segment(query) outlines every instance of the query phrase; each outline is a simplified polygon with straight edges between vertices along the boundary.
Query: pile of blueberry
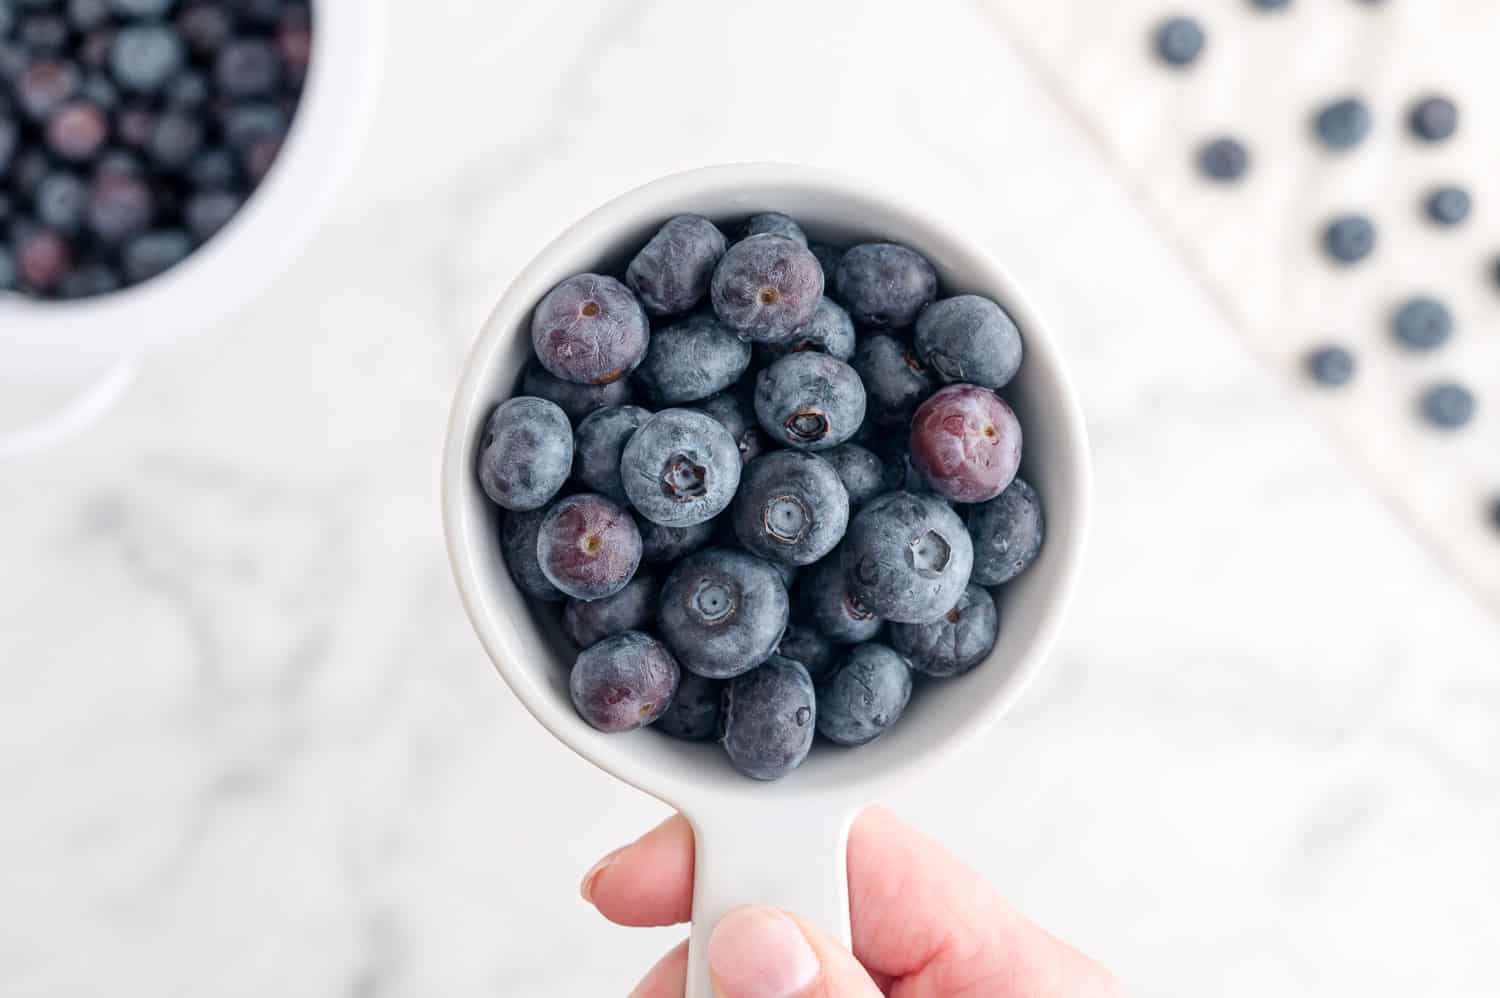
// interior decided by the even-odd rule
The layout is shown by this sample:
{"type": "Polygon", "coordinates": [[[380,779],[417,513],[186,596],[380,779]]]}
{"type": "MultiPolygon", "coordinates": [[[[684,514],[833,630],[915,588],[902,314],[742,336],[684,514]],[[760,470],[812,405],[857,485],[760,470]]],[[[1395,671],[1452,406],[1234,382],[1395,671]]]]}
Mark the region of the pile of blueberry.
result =
{"type": "Polygon", "coordinates": [[[803,762],[817,733],[838,746],[864,745],[897,723],[913,692],[913,675],[952,678],[982,663],[998,639],[999,613],[991,591],[1026,570],[1042,546],[1043,518],[1038,494],[1016,475],[1021,456],[1021,425],[1000,394],[1022,363],[1021,331],[998,303],[974,294],[940,298],[938,276],[926,258],[901,244],[869,241],[846,249],[813,243],[791,217],[770,212],[749,218],[735,243],[710,219],[686,214],[668,220],[619,275],[581,274],[564,280],[536,305],[530,329],[535,355],[522,377],[521,394],[497,406],[483,431],[476,471],[485,493],[502,508],[501,550],[518,588],[537,601],[564,602],[561,625],[579,649],[569,684],[578,715],[601,731],[627,731],[646,725],[675,738],[719,741],[735,768],[756,779],[777,779],[803,762]]]}
{"type": "Polygon", "coordinates": [[[269,170],[288,130],[308,68],[312,27],[308,0],[0,0],[0,289],[39,299],[80,299],[143,283],[183,260],[228,223],[269,170]]]}
{"type": "MultiPolygon", "coordinates": [[[[1438,349],[1451,338],[1456,324],[1448,307],[1428,295],[1416,294],[1391,304],[1390,331],[1392,343],[1401,350],[1422,353],[1438,349]]],[[[1309,135],[1331,156],[1344,156],[1363,143],[1377,123],[1369,105],[1357,95],[1340,95],[1315,108],[1309,116],[1309,135]]],[[[1317,234],[1323,252],[1334,267],[1353,268],[1369,257],[1378,247],[1376,222],[1363,212],[1345,212],[1326,220],[1317,234]]],[[[1415,401],[1415,412],[1429,425],[1443,431],[1457,431],[1471,422],[1478,408],[1475,395],[1464,383],[1442,379],[1425,386],[1415,401]]],[[[1460,122],[1459,106],[1442,94],[1420,94],[1406,107],[1402,128],[1417,148],[1440,145],[1455,136],[1460,122]]],[[[1202,57],[1209,38],[1201,23],[1191,16],[1176,14],[1157,23],[1151,37],[1157,57],[1172,70],[1186,70],[1202,57]]],[[[1439,177],[1415,195],[1412,207],[1438,230],[1461,226],[1471,214],[1472,197],[1466,188],[1439,177]]],[[[1197,170],[1210,182],[1228,184],[1241,180],[1250,169],[1251,157],[1244,143],[1232,135],[1220,135],[1201,144],[1196,151],[1197,170]]],[[[1342,343],[1323,343],[1306,352],[1304,363],[1308,375],[1319,385],[1336,389],[1354,381],[1358,367],[1354,353],[1342,343]]],[[[1286,9],[1293,0],[1248,0],[1251,5],[1267,12],[1286,9]]],[[[1500,286],[1500,261],[1498,257],[1489,269],[1494,282],[1500,286]]],[[[1500,501],[1493,503],[1492,518],[1500,526],[1500,501]]],[[[1376,6],[1380,0],[1363,0],[1367,5],[1376,6]]]]}

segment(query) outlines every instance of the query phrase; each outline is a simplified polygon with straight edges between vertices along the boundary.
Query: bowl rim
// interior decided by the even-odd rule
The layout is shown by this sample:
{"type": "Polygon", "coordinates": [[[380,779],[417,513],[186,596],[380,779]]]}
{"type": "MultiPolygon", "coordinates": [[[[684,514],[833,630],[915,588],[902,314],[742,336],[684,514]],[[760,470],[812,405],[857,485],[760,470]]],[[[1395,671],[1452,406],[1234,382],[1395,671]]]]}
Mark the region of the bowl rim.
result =
{"type": "Polygon", "coordinates": [[[133,357],[210,328],[244,306],[287,269],[314,235],[351,172],[374,107],[386,29],[386,5],[355,0],[313,0],[312,50],[303,91],[283,146],[270,171],[225,228],[175,267],[142,284],[98,297],[73,301],[34,301],[0,293],[0,369],[10,372],[92,369],[125,357],[133,357]]]}
{"type": "Polygon", "coordinates": [[[1058,428],[1073,459],[1073,529],[1048,536],[1049,554],[1062,562],[1032,640],[1002,691],[978,710],[965,713],[958,725],[893,767],[852,767],[853,775],[819,805],[841,810],[867,801],[956,753],[986,731],[1017,701],[1044,666],[1076,589],[1089,529],[1092,472],[1083,412],[1067,369],[1050,329],[1010,274],[986,248],[964,234],[965,227],[931,209],[923,208],[866,181],[823,168],[780,162],[741,162],[701,167],[665,176],[619,194],[569,225],[518,272],[487,317],[465,361],[448,420],[442,464],[441,501],[445,540],[454,577],[467,615],[494,667],[532,716],[573,751],[611,775],[681,810],[695,812],[710,807],[734,807],[744,795],[687,775],[646,768],[630,754],[596,751],[570,704],[563,704],[532,679],[495,619],[476,565],[480,554],[468,502],[478,488],[471,473],[467,444],[483,408],[494,404],[480,392],[487,372],[535,303],[528,290],[562,261],[593,244],[611,242],[624,230],[670,217],[674,203],[705,194],[722,195],[723,214],[750,213],[736,200],[736,191],[784,188],[833,191],[873,201],[912,229],[931,228],[983,265],[987,284],[996,290],[1027,335],[1028,363],[1042,362],[1051,373],[1048,386],[1058,428]]]}

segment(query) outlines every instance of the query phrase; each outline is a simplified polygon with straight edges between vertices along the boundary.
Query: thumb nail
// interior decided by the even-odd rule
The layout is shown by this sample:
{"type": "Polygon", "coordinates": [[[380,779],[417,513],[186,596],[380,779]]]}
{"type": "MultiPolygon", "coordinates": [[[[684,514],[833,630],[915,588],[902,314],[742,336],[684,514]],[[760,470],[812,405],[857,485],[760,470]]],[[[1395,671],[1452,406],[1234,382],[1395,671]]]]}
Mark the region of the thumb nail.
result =
{"type": "Polygon", "coordinates": [[[779,911],[760,907],[743,907],[726,914],[715,927],[708,944],[708,958],[715,985],[725,998],[794,998],[804,992],[817,978],[819,965],[816,955],[795,923],[779,911]]]}

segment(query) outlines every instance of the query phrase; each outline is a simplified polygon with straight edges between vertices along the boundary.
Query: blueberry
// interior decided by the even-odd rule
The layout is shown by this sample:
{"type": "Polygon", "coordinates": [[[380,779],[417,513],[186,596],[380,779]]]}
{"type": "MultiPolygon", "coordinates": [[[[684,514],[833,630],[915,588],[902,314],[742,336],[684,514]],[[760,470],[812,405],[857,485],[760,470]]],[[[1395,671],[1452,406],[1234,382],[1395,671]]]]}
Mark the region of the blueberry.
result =
{"type": "Polygon", "coordinates": [[[1356,362],[1353,354],[1347,349],[1338,345],[1325,345],[1309,352],[1305,361],[1308,372],[1313,379],[1324,386],[1337,387],[1346,384],[1352,380],[1356,372],[1356,362]]]}
{"type": "Polygon", "coordinates": [[[513,580],[524,594],[538,600],[553,602],[565,600],[567,596],[550,582],[542,570],[537,556],[539,530],[547,511],[542,509],[520,512],[506,511],[501,520],[500,543],[501,553],[513,580]]]}
{"type": "Polygon", "coordinates": [[[1425,205],[1426,212],[1431,220],[1440,225],[1453,226],[1460,224],[1468,217],[1471,209],[1471,198],[1467,190],[1456,186],[1443,186],[1432,191],[1426,200],[1425,205]]]}
{"type": "Polygon", "coordinates": [[[585,385],[557,378],[533,359],[523,373],[521,389],[524,394],[543,398],[561,407],[575,425],[590,413],[604,407],[629,404],[635,399],[630,379],[622,379],[603,385],[585,385]]]}
{"type": "Polygon", "coordinates": [[[1347,265],[1360,261],[1372,252],[1376,243],[1376,231],[1372,222],[1363,215],[1347,215],[1336,218],[1329,223],[1324,232],[1324,245],[1327,252],[1335,261],[1347,265]]]}
{"type": "Polygon", "coordinates": [[[881,427],[906,429],[917,407],[935,388],[932,376],[913,350],[896,337],[887,335],[861,337],[852,363],[868,394],[868,410],[871,420],[881,427]]]}
{"type": "Polygon", "coordinates": [[[890,488],[887,481],[885,463],[876,454],[858,444],[846,443],[820,454],[835,470],[847,494],[850,507],[855,510],[890,488]]]}
{"type": "Polygon", "coordinates": [[[66,275],[58,286],[58,294],[61,299],[72,300],[98,296],[118,290],[120,285],[119,278],[111,267],[101,261],[83,264],[66,275]]]}
{"type": "Polygon", "coordinates": [[[1212,180],[1226,182],[1239,180],[1247,171],[1249,164],[1249,154],[1244,144],[1233,137],[1221,136],[1208,141],[1200,147],[1197,158],[1198,166],[1203,175],[1212,180]]]}
{"type": "Polygon", "coordinates": [[[647,312],[653,315],[674,315],[690,311],[707,295],[715,268],[727,249],[727,242],[721,231],[706,217],[688,214],[671,218],[632,259],[626,271],[626,282],[639,297],[647,312]]]}
{"type": "Polygon", "coordinates": [[[586,493],[562,498],[550,507],[539,528],[537,557],[546,578],[561,591],[574,598],[592,601],[614,595],[626,586],[635,573],[640,561],[642,546],[640,535],[630,514],[620,505],[601,495],[586,493]]]}
{"type": "Polygon", "coordinates": [[[824,276],[817,260],[806,247],[784,237],[767,233],[749,237],[729,248],[714,270],[710,291],[713,308],[718,318],[744,338],[757,342],[776,343],[788,339],[812,318],[824,289],[824,276]]]}
{"type": "Polygon", "coordinates": [[[817,242],[809,242],[809,249],[818,261],[825,275],[825,290],[832,290],[838,265],[844,253],[844,249],[827,243],[817,242]]]}
{"type": "Polygon", "coordinates": [[[1045,519],[1040,497],[1026,481],[1017,477],[999,496],[987,502],[970,506],[967,512],[967,527],[974,547],[972,581],[984,586],[1000,585],[1017,577],[1029,567],[1039,554],[1045,536],[1045,519]]]}
{"type": "Polygon", "coordinates": [[[719,734],[724,681],[700,676],[682,669],[678,688],[672,702],[654,723],[653,729],[677,739],[692,741],[704,741],[715,738],[719,734]]]}
{"type": "Polygon", "coordinates": [[[268,138],[279,140],[285,136],[289,126],[286,112],[273,104],[255,103],[231,107],[223,117],[223,130],[225,138],[231,147],[242,149],[252,146],[257,141],[268,138]]]}
{"type": "Polygon", "coordinates": [[[572,476],[589,491],[601,493],[619,502],[627,502],[620,475],[621,453],[630,437],[651,414],[648,410],[631,405],[598,409],[580,422],[574,438],[572,476]]]}
{"type": "Polygon", "coordinates": [[[679,666],[661,641],[639,631],[627,631],[607,638],[580,653],[571,671],[569,683],[571,698],[580,717],[596,729],[607,732],[630,731],[653,722],[667,709],[677,691],[680,678],[679,666]]]}
{"type": "Polygon", "coordinates": [[[109,20],[110,14],[111,0],[68,0],[68,19],[73,29],[79,32],[86,33],[105,24],[109,20]]]}
{"type": "Polygon", "coordinates": [[[580,274],[563,281],[540,300],[534,311],[531,327],[532,343],[540,363],[557,377],[582,384],[606,384],[629,374],[644,358],[650,334],[645,312],[629,288],[610,277],[593,274],[580,274]]]}
{"type": "Polygon", "coordinates": [[[204,130],[201,121],[194,115],[180,111],[169,111],[158,118],[145,148],[154,163],[167,170],[176,170],[186,166],[199,150],[204,141],[204,130]]]}
{"type": "Polygon", "coordinates": [[[1433,143],[1445,140],[1455,133],[1458,123],[1458,108],[1451,100],[1440,96],[1432,96],[1420,100],[1414,104],[1409,114],[1409,124],[1414,136],[1425,142],[1433,143]]]}
{"type": "Polygon", "coordinates": [[[164,17],[177,0],[109,0],[109,5],[115,13],[125,18],[155,19],[164,17]]]}
{"type": "Polygon", "coordinates": [[[242,201],[239,195],[227,191],[207,190],[192,195],[186,203],[184,210],[185,219],[189,230],[195,240],[200,243],[205,242],[226,225],[242,206],[242,201]]]}
{"type": "Polygon", "coordinates": [[[936,298],[938,287],[937,274],[925,258],[908,247],[891,243],[864,243],[850,248],[840,260],[836,281],[837,296],[858,324],[880,328],[900,328],[910,325],[921,311],[936,298]]]}
{"type": "Polygon", "coordinates": [[[1440,301],[1424,296],[1416,296],[1403,303],[1393,316],[1392,329],[1399,343],[1411,350],[1428,351],[1443,345],[1452,335],[1454,323],[1451,313],[1440,301]]]}
{"type": "Polygon", "coordinates": [[[864,602],[852,592],[844,569],[842,551],[837,549],[812,569],[799,586],[799,618],[831,641],[838,643],[854,643],[871,640],[879,633],[883,622],[864,602]]]}
{"type": "Polygon", "coordinates": [[[1473,417],[1476,407],[1474,396],[1468,389],[1457,383],[1446,382],[1437,384],[1426,390],[1421,397],[1420,408],[1426,419],[1435,426],[1445,429],[1457,429],[1468,423],[1473,417]]]}
{"type": "Polygon", "coordinates": [[[995,498],[1009,485],[1019,466],[1022,448],[1022,429],[1012,409],[992,391],[974,385],[956,384],[941,389],[919,407],[913,419],[910,441],[912,463],[934,492],[959,502],[974,503],[995,498]]]}
{"type": "Polygon", "coordinates": [[[742,545],[750,552],[772,562],[806,566],[823,558],[835,547],[847,529],[850,499],[834,467],[814,454],[785,450],[764,455],[746,466],[731,511],[733,527],[742,545]]]}
{"type": "Polygon", "coordinates": [[[16,121],[10,117],[0,116],[0,174],[6,173],[11,160],[20,141],[20,130],[16,121]]]}
{"type": "Polygon", "coordinates": [[[745,237],[763,234],[771,234],[788,238],[804,247],[809,245],[807,237],[798,223],[787,215],[776,212],[765,212],[750,217],[745,226],[745,237]]]}
{"type": "Polygon", "coordinates": [[[722,424],[701,412],[684,409],[666,409],[645,421],[627,443],[621,458],[621,478],[630,503],[646,518],[666,526],[684,526],[705,522],[724,510],[732,499],[740,482],[741,464],[738,446],[722,424]]]}
{"type": "Polygon", "coordinates": [[[926,366],[947,382],[965,382],[997,390],[1013,378],[1022,361],[1022,341],[1017,325],[997,303],[977,295],[961,295],[936,302],[923,311],[916,324],[915,341],[916,352],[926,366]]]}
{"type": "Polygon", "coordinates": [[[811,351],[824,353],[846,362],[853,358],[856,342],[856,331],[852,320],[844,309],[831,299],[825,297],[820,300],[812,318],[793,333],[792,337],[784,343],[766,345],[771,357],[779,357],[787,353],[811,351]]]}
{"type": "Polygon", "coordinates": [[[839,656],[839,646],[813,627],[794,622],[789,625],[776,650],[776,655],[801,663],[807,670],[814,683],[821,682],[832,670],[839,656]]]}
{"type": "Polygon", "coordinates": [[[208,101],[210,94],[210,87],[205,75],[195,71],[182,71],[168,85],[165,95],[167,106],[178,109],[199,108],[208,101]]]}
{"type": "Polygon", "coordinates": [[[769,449],[770,445],[761,431],[755,417],[752,404],[746,396],[738,391],[727,391],[719,393],[701,401],[693,407],[705,413],[724,425],[736,442],[743,463],[748,463],[769,449]]]}
{"type": "Polygon", "coordinates": [[[79,62],[90,70],[99,71],[107,71],[115,32],[107,27],[102,27],[89,32],[84,36],[76,54],[79,62]]]}
{"type": "Polygon", "coordinates": [[[143,149],[149,142],[155,130],[156,114],[146,106],[134,105],[123,108],[115,117],[115,136],[122,143],[134,149],[143,149]]]}
{"type": "Polygon", "coordinates": [[[761,666],[731,681],[724,692],[722,744],[731,763],[740,773],[759,780],[778,779],[798,767],[805,759],[811,746],[816,726],[816,704],[813,683],[801,663],[773,656],[761,666]]]}
{"type": "Polygon", "coordinates": [[[19,276],[15,260],[8,246],[0,245],[0,292],[15,290],[19,280],[19,276]]]}
{"type": "Polygon", "coordinates": [[[144,181],[137,176],[115,171],[102,171],[95,178],[91,186],[86,218],[90,229],[100,241],[107,245],[116,245],[145,230],[153,215],[154,205],[151,193],[144,181]]]}
{"type": "Polygon", "coordinates": [[[108,136],[108,122],[104,113],[96,104],[86,100],[74,100],[62,106],[48,121],[46,132],[46,143],[51,152],[62,160],[77,163],[92,159],[102,147],[108,136]]]}
{"type": "Polygon", "coordinates": [[[1177,67],[1187,66],[1197,59],[1205,45],[1206,37],[1204,30],[1195,19],[1184,16],[1169,17],[1159,25],[1155,34],[1155,47],[1160,58],[1169,65],[1177,67]]]}
{"type": "Polygon", "coordinates": [[[724,548],[707,548],[687,556],[674,567],[663,586],[658,617],[659,631],[685,669],[711,678],[730,678],[754,668],[772,654],[789,620],[789,599],[782,579],[771,565],[747,553],[724,548]]]}
{"type": "Polygon", "coordinates": [[[188,233],[180,229],[158,229],[142,233],[134,237],[125,245],[122,256],[123,271],[127,280],[134,284],[141,283],[169,270],[187,257],[191,252],[193,245],[188,233]]]}
{"type": "Polygon", "coordinates": [[[292,7],[283,11],[277,27],[276,36],[277,48],[288,76],[298,84],[305,78],[310,63],[312,44],[310,12],[304,7],[292,7]]]}
{"type": "Polygon", "coordinates": [[[779,443],[805,450],[824,450],[844,442],[854,435],[866,415],[866,393],[860,377],[850,365],[833,357],[818,353],[803,352],[790,354],[776,361],[757,377],[754,405],[757,418],[762,428],[771,439],[779,443]]]}
{"type": "Polygon", "coordinates": [[[20,234],[16,239],[12,249],[20,286],[33,292],[45,293],[54,290],[66,277],[73,265],[73,248],[59,233],[43,228],[35,228],[20,234]]]}
{"type": "Polygon", "coordinates": [[[714,536],[717,527],[713,520],[681,527],[667,526],[655,523],[637,514],[637,524],[641,534],[643,546],[642,561],[653,564],[673,563],[708,544],[714,536]]]}
{"type": "Polygon", "coordinates": [[[659,580],[649,573],[639,572],[620,591],[610,596],[590,601],[570,599],[564,609],[563,626],[570,639],[581,648],[587,648],[609,636],[628,630],[648,630],[654,625],[660,587],[659,580]]]}
{"type": "Polygon", "coordinates": [[[79,96],[104,112],[112,111],[119,103],[119,91],[109,77],[100,72],[92,72],[85,77],[79,88],[79,96]]]}
{"type": "Polygon", "coordinates": [[[214,3],[196,3],[183,9],[177,18],[177,26],[188,46],[196,54],[202,56],[212,56],[227,43],[234,30],[233,15],[225,8],[214,3]]]}
{"type": "Polygon", "coordinates": [[[479,448],[477,463],[479,480],[487,496],[501,507],[512,510],[530,510],[542,507],[556,495],[570,473],[573,457],[573,435],[565,414],[554,404],[540,398],[521,396],[502,402],[489,417],[479,448]]]}
{"type": "Polygon", "coordinates": [[[946,678],[967,672],[982,662],[994,647],[998,636],[999,616],[995,601],[986,589],[971,582],[954,607],[937,620],[923,624],[891,624],[891,643],[909,662],[912,669],[933,677],[946,678]]]}
{"type": "Polygon", "coordinates": [[[65,234],[74,234],[82,227],[89,196],[88,188],[84,181],[71,173],[52,173],[39,186],[35,199],[35,207],[38,220],[44,225],[65,234]]]}
{"type": "Polygon", "coordinates": [[[214,64],[214,77],[219,90],[230,97],[238,99],[267,96],[276,91],[281,75],[281,63],[275,47],[266,41],[250,38],[229,41],[219,52],[214,64]]]}
{"type": "Polygon", "coordinates": [[[916,469],[911,460],[910,442],[909,437],[898,446],[889,446],[885,449],[884,468],[884,477],[887,491],[895,491],[902,490],[912,492],[929,493],[933,491],[927,479],[916,469]]]}
{"type": "Polygon", "coordinates": [[[878,498],[862,509],[851,521],[842,550],[842,560],[850,590],[871,613],[895,622],[918,623],[934,620],[955,605],[969,581],[973,560],[972,540],[955,512],[936,497],[897,491],[878,498]]]}
{"type": "Polygon", "coordinates": [[[1316,134],[1328,148],[1339,150],[1351,148],[1363,141],[1371,129],[1372,119],[1366,103],[1357,98],[1351,97],[1333,101],[1322,108],[1313,120],[1316,134]]]}
{"type": "Polygon", "coordinates": [[[10,170],[11,185],[13,192],[22,199],[33,199],[42,182],[52,171],[53,167],[48,157],[37,147],[24,148],[14,158],[10,170]]]}
{"type": "Polygon", "coordinates": [[[183,65],[185,54],[181,40],[171,29],[157,24],[139,24],[122,27],[114,36],[109,55],[109,68],[116,82],[126,90],[147,94],[158,92],[183,65]]]}
{"type": "Polygon", "coordinates": [[[697,314],[653,333],[644,359],[634,373],[637,388],[657,405],[671,405],[700,400],[723,390],[737,382],[750,363],[751,346],[710,314],[697,314]]]}
{"type": "Polygon", "coordinates": [[[269,28],[275,26],[289,4],[289,0],[233,0],[232,6],[242,20],[263,28],[269,28]]]}
{"type": "Polygon", "coordinates": [[[865,642],[851,647],[831,675],[817,686],[817,731],[832,742],[846,746],[863,745],[877,738],[897,722],[909,701],[912,690],[911,672],[905,657],[885,645],[865,642]]]}
{"type": "Polygon", "coordinates": [[[233,156],[228,150],[221,147],[212,147],[200,152],[189,165],[187,175],[191,184],[200,191],[226,189],[235,185],[238,172],[238,167],[233,156]]]}
{"type": "Polygon", "coordinates": [[[19,24],[17,35],[22,45],[32,53],[51,55],[58,54],[66,45],[69,34],[69,28],[66,20],[61,16],[49,13],[40,13],[27,16],[19,24]]]}
{"type": "Polygon", "coordinates": [[[78,93],[82,80],[76,68],[69,63],[49,60],[30,62],[15,83],[15,95],[17,104],[34,121],[44,121],[78,93]]]}
{"type": "Polygon", "coordinates": [[[263,137],[255,140],[241,151],[240,160],[242,171],[253,184],[258,184],[267,174],[279,154],[281,146],[281,139],[274,137],[263,137]]]}

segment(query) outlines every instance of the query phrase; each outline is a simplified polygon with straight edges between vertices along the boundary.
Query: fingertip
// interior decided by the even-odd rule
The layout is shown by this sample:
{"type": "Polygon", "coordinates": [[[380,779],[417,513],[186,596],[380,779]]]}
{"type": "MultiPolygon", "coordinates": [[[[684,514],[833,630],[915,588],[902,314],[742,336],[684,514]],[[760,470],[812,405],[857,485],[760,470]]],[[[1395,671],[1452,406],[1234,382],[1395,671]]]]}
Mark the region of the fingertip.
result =
{"type": "Polygon", "coordinates": [[[609,921],[628,926],[663,926],[687,921],[690,917],[694,861],[694,842],[691,827],[681,815],[674,815],[631,844],[606,855],[586,874],[580,891],[609,921]]]}

